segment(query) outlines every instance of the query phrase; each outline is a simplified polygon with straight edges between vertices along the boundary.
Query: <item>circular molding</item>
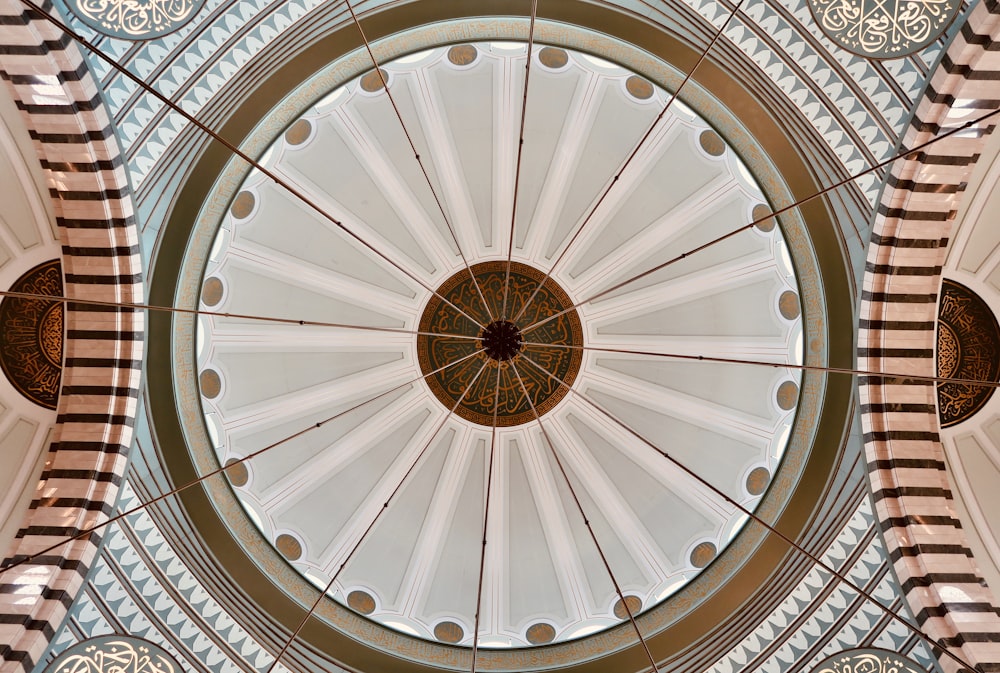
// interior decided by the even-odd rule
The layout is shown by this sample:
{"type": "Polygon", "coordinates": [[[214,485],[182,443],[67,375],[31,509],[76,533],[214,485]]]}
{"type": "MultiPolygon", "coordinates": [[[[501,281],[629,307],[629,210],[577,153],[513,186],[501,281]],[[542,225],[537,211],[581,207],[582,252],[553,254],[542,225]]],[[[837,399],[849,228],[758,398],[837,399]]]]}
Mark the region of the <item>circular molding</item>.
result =
{"type": "Polygon", "coordinates": [[[256,204],[256,197],[251,191],[241,191],[236,196],[230,209],[232,216],[236,219],[240,220],[248,218],[254,211],[256,204]]]}
{"type": "Polygon", "coordinates": [[[218,372],[213,369],[206,369],[199,375],[199,384],[202,395],[207,398],[213,399],[219,396],[222,391],[222,380],[218,372]]]}
{"type": "Polygon", "coordinates": [[[377,605],[373,596],[367,592],[362,590],[355,590],[348,593],[347,598],[347,606],[363,615],[368,615],[375,611],[377,605]]]}
{"type": "Polygon", "coordinates": [[[450,644],[456,644],[462,641],[465,636],[463,628],[457,623],[453,621],[442,621],[435,626],[433,631],[435,639],[450,644]]]}
{"type": "MultiPolygon", "coordinates": [[[[829,394],[824,394],[823,383],[817,388],[804,387],[800,416],[812,414],[817,421],[812,425],[797,425],[792,440],[806,446],[810,445],[819,423],[829,431],[820,434],[831,447],[829,451],[800,455],[776,479],[775,485],[765,498],[760,511],[763,516],[777,517],[781,515],[783,523],[793,527],[804,525],[806,518],[801,508],[784,508],[788,497],[810,501],[825,481],[843,431],[845,415],[841,411],[849,406],[850,390],[833,382],[829,394]],[[809,477],[797,486],[798,476],[804,468],[809,477]]],[[[761,536],[743,534],[735,541],[735,547],[744,557],[738,562],[724,563],[725,558],[719,559],[704,575],[683,591],[685,600],[710,601],[727,579],[737,573],[744,577],[743,586],[758,586],[756,581],[744,581],[748,577],[766,577],[772,567],[771,560],[784,553],[784,547],[766,542],[761,545],[761,536]]],[[[824,363],[830,348],[839,360],[850,360],[851,339],[846,333],[829,341],[821,283],[846,284],[845,264],[833,244],[819,248],[824,272],[816,275],[816,282],[806,306],[806,317],[810,324],[808,331],[821,346],[810,349],[808,356],[824,363]]],[[[613,657],[634,651],[634,636],[629,628],[616,628],[588,641],[570,645],[550,646],[552,655],[546,659],[568,665],[588,659],[589,641],[613,657]]],[[[677,638],[678,630],[688,632],[694,623],[681,621],[684,610],[678,611],[673,603],[643,614],[641,619],[652,641],[660,642],[670,651],[680,648],[694,635],[677,638]]],[[[780,157],[783,164],[796,166],[786,174],[794,177],[797,193],[807,193],[816,187],[809,171],[800,169],[802,165],[786,140],[778,140],[782,130],[775,128],[772,135],[761,135],[771,146],[771,156],[780,157]]],[[[634,58],[620,46],[612,45],[611,50],[634,68],[647,72],[651,78],[661,84],[679,81],[679,76],[671,68],[663,68],[646,56],[634,58]]],[[[417,650],[411,640],[408,670],[419,670],[428,662],[461,669],[462,665],[449,650],[433,651],[423,644],[417,650]]],[[[817,201],[806,208],[810,232],[821,240],[833,240],[833,221],[825,206],[817,201]]],[[[169,265],[156,270],[153,293],[168,300],[174,296],[173,280],[177,275],[200,278],[201,269],[191,268],[170,270],[169,265]]],[[[513,652],[501,653],[482,652],[484,669],[509,666],[526,669],[537,668],[539,664],[520,659],[513,652]]],[[[179,413],[170,382],[149,381],[150,388],[156,399],[156,413],[179,413]]],[[[594,45],[593,33],[581,38],[561,25],[556,32],[550,32],[547,38],[551,43],[562,43],[568,46],[588,45],[589,50],[604,49],[594,45]]],[[[297,610],[294,605],[308,600],[309,584],[303,583],[294,592],[288,608],[272,613],[272,618],[293,624],[297,610]]],[[[168,249],[181,236],[185,245],[192,219],[183,219],[178,212],[173,214],[170,227],[167,231],[168,249]]],[[[346,648],[335,643],[347,644],[333,630],[328,630],[327,643],[323,647],[350,661],[358,642],[346,648]]],[[[407,37],[423,35],[402,50],[411,51],[441,41],[441,36],[429,28],[408,33],[407,37]]],[[[804,227],[804,223],[794,224],[795,215],[787,216],[792,247],[810,251],[809,237],[798,231],[795,226],[804,227]]],[[[752,167],[755,159],[763,156],[747,136],[737,138],[736,145],[741,155],[752,167]]],[[[371,643],[386,638],[384,630],[365,627],[364,622],[355,622],[363,641],[371,643]]],[[[320,611],[325,620],[351,622],[350,615],[341,615],[325,604],[320,611]]],[[[209,155],[196,172],[204,175],[205,167],[221,167],[223,162],[219,153],[209,155]]],[[[174,422],[160,425],[158,431],[177,438],[184,436],[181,427],[174,422]]],[[[685,97],[696,101],[706,94],[693,79],[685,97]]],[[[850,323],[850,307],[840,304],[834,313],[841,316],[836,325],[850,323]]],[[[179,325],[180,344],[192,338],[192,324],[179,325]]],[[[192,365],[182,357],[175,363],[175,372],[182,376],[185,370],[190,371],[192,365]]],[[[156,320],[157,340],[170,339],[164,322],[156,320]]],[[[707,64],[705,73],[712,86],[723,80],[712,79],[722,75],[707,64]]],[[[211,239],[196,233],[192,240],[194,247],[207,246],[211,239]]],[[[491,35],[503,34],[503,20],[489,27],[491,35]]],[[[205,187],[189,183],[183,190],[204,193],[205,187]]],[[[250,138],[250,148],[266,146],[267,140],[250,138]]],[[[512,35],[524,30],[526,22],[517,18],[512,35]]],[[[175,466],[191,457],[168,456],[168,461],[175,466]]],[[[233,531],[240,535],[257,535],[251,527],[233,531]]],[[[178,401],[188,398],[190,391],[178,390],[178,401]]],[[[654,54],[663,46],[650,42],[647,46],[654,54]]],[[[375,44],[379,58],[387,57],[381,45],[375,44]]],[[[230,545],[226,553],[230,556],[241,553],[230,545]]],[[[779,193],[783,193],[778,180],[771,184],[779,193]]],[[[184,285],[182,281],[177,297],[183,297],[184,285]]],[[[208,517],[201,524],[215,527],[208,517]]],[[[733,90],[720,88],[728,97],[733,90]]],[[[358,72],[357,66],[348,66],[354,74],[358,72]]],[[[548,28],[540,22],[540,34],[548,28]]],[[[736,107],[745,103],[754,105],[753,101],[741,101],[736,107]]],[[[779,197],[778,202],[786,202],[789,197],[779,197]]],[[[359,54],[356,63],[363,63],[363,58],[359,54]]],[[[713,123],[724,123],[723,119],[714,119],[713,123]]],[[[220,495],[208,485],[214,496],[220,495]]],[[[190,420],[201,422],[197,415],[190,420]]],[[[260,129],[267,135],[268,129],[260,129]]]]}
{"type": "Polygon", "coordinates": [[[417,341],[418,360],[428,386],[446,410],[454,409],[458,416],[484,427],[492,427],[494,406],[498,408],[497,427],[509,427],[530,422],[552,410],[568,393],[578,374],[583,357],[583,328],[572,299],[556,282],[534,267],[520,262],[511,262],[509,269],[509,291],[503,291],[508,281],[508,264],[502,261],[490,261],[476,264],[451,276],[439,287],[422,312],[417,341]],[[491,354],[491,337],[509,334],[511,353],[491,354]],[[529,343],[523,345],[520,330],[547,321],[528,335],[529,343]],[[529,361],[515,373],[506,363],[512,359],[529,361]],[[490,320],[503,312],[508,304],[507,312],[516,322],[490,320]],[[523,394],[522,385],[531,391],[530,400],[523,394]],[[479,293],[491,307],[485,311],[479,293]],[[476,337],[483,339],[486,348],[482,351],[476,337]],[[546,347],[543,343],[573,348],[546,347]],[[489,323],[481,330],[476,322],[489,323]]]}
{"type": "Polygon", "coordinates": [[[525,639],[530,643],[534,645],[542,645],[552,642],[556,635],[556,629],[550,624],[542,622],[538,622],[529,626],[525,633],[525,639]]]}
{"type": "Polygon", "coordinates": [[[626,89],[630,95],[639,100],[647,100],[653,97],[654,91],[653,85],[647,80],[637,75],[632,75],[626,81],[626,89]]]}
{"type": "Polygon", "coordinates": [[[225,474],[233,485],[237,487],[244,487],[249,481],[249,471],[246,465],[245,461],[240,461],[236,459],[231,459],[226,462],[226,469],[225,474]]]}
{"type": "Polygon", "coordinates": [[[693,548],[689,556],[689,561],[691,565],[697,568],[704,568],[715,559],[718,552],[717,547],[711,542],[706,542],[700,543],[693,548]]]}
{"type": "Polygon", "coordinates": [[[477,58],[478,54],[476,47],[470,44],[465,44],[461,45],[456,45],[450,48],[447,53],[448,60],[454,65],[461,67],[472,65],[477,58]]]}
{"type": "Polygon", "coordinates": [[[765,492],[769,484],[771,476],[769,470],[764,467],[755,467],[747,476],[745,484],[747,492],[752,495],[759,495],[765,492]]]}
{"type": "Polygon", "coordinates": [[[620,620],[628,620],[630,612],[633,617],[639,614],[642,609],[642,602],[639,597],[632,595],[625,595],[624,600],[620,599],[616,601],[613,610],[614,616],[620,620]]]}
{"type": "Polygon", "coordinates": [[[313,125],[308,119],[299,119],[285,132],[284,137],[286,142],[292,146],[298,146],[303,144],[311,137],[313,130],[313,125]]]}
{"type": "Polygon", "coordinates": [[[556,70],[560,69],[566,66],[570,60],[567,52],[563,49],[547,46],[541,49],[538,53],[538,59],[541,64],[551,69],[556,70]]]}

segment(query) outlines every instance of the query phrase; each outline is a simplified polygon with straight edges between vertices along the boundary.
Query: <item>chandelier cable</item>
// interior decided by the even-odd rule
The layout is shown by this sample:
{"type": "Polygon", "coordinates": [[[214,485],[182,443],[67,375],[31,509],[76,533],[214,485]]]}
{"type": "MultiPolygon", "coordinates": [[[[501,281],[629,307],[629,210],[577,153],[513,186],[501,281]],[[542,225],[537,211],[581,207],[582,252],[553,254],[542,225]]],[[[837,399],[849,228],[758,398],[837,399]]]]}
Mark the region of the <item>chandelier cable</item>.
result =
{"type": "Polygon", "coordinates": [[[590,521],[556,450],[555,445],[551,440],[513,359],[510,363],[537,422],[544,439],[569,490],[573,500],[598,553],[630,622],[650,663],[653,673],[659,673],[658,667],[645,639],[642,634],[627,600],[591,525],[590,521]]]}
{"type": "Polygon", "coordinates": [[[697,354],[690,354],[637,350],[596,346],[590,346],[524,341],[524,346],[546,347],[588,351],[615,354],[648,356],[672,359],[756,366],[778,369],[786,369],[851,375],[861,377],[886,378],[939,383],[949,383],[972,386],[995,388],[1000,387],[1000,382],[931,375],[895,373],[850,368],[777,362],[697,354]]]}
{"type": "Polygon", "coordinates": [[[379,79],[415,158],[456,247],[491,322],[494,317],[479,284],[463,251],[457,235],[433,184],[395,100],[391,92],[381,67],[374,54],[364,30],[355,12],[350,0],[344,1],[356,26],[379,79]]]}
{"type": "Polygon", "coordinates": [[[31,0],[20,0],[28,9],[28,13],[33,12],[62,31],[116,71],[169,108],[252,167],[267,177],[324,219],[334,225],[359,244],[376,255],[412,281],[450,305],[463,316],[482,328],[486,326],[442,296],[414,273],[408,270],[400,263],[392,259],[340,220],[324,210],[306,194],[248,155],[232,143],[202,123],[197,118],[140,78],[55,17],[46,12],[31,0]]]}
{"type": "Polygon", "coordinates": [[[496,445],[499,403],[500,379],[501,368],[498,363],[494,395],[494,406],[491,433],[490,456],[487,471],[487,480],[485,494],[482,545],[480,555],[480,560],[477,587],[477,597],[472,638],[472,660],[470,673],[476,673],[478,649],[479,629],[481,614],[483,586],[487,545],[487,539],[493,471],[496,445]]]}
{"type": "Polygon", "coordinates": [[[907,150],[903,150],[863,170],[835,182],[814,193],[767,214],[703,244],[693,248],[647,270],[639,273],[537,322],[522,329],[522,335],[568,312],[616,291],[634,282],[672,265],[754,227],[799,207],[862,177],[882,169],[896,161],[912,154],[919,153],[936,143],[966,130],[974,126],[1000,115],[1000,109],[996,109],[961,124],[907,150]]]}
{"type": "Polygon", "coordinates": [[[130,310],[155,311],[176,314],[228,318],[301,326],[322,327],[418,336],[431,336],[435,337],[446,336],[450,338],[482,341],[482,337],[477,336],[410,330],[399,328],[359,325],[302,319],[270,317],[240,313],[162,306],[131,302],[117,302],[84,298],[73,298],[63,295],[54,295],[0,290],[0,298],[59,302],[67,305],[67,310],[73,310],[72,305],[97,306],[130,310]]]}
{"type": "Polygon", "coordinates": [[[531,0],[531,5],[524,85],[522,94],[517,152],[512,200],[511,217],[503,301],[501,312],[501,319],[506,320],[507,314],[512,257],[515,237],[515,228],[524,142],[529,83],[530,79],[534,40],[535,24],[537,12],[537,0],[531,0]]]}
{"type": "Polygon", "coordinates": [[[533,292],[522,306],[512,322],[516,322],[524,313],[560,263],[623,174],[657,127],[684,87],[693,76],[698,67],[707,59],[709,53],[730,23],[740,10],[745,0],[739,0],[730,13],[692,67],[685,75],[678,87],[673,91],[662,109],[616,172],[574,233],[533,292]]]}
{"type": "Polygon", "coordinates": [[[17,567],[28,563],[66,544],[85,537],[108,526],[224,472],[239,464],[249,461],[277,447],[306,434],[364,406],[413,384],[427,377],[435,375],[480,354],[480,349],[435,370],[406,381],[336,414],[326,418],[251,453],[228,464],[215,469],[157,496],[150,500],[111,517],[100,523],[85,529],[29,555],[10,557],[10,564],[0,567],[0,576],[17,567]]]}
{"type": "Polygon", "coordinates": [[[936,642],[920,628],[881,603],[868,592],[771,524],[765,522],[762,518],[659,447],[595,402],[546,370],[525,353],[521,356],[533,366],[591,407],[599,412],[638,440],[652,449],[680,470],[714,493],[729,505],[761,526],[769,533],[778,537],[794,550],[805,556],[811,561],[870,602],[887,615],[935,648],[942,650],[947,656],[969,671],[975,669],[946,647],[936,642]]]}
{"type": "MultiPolygon", "coordinates": [[[[402,476],[361,535],[345,557],[343,558],[324,589],[319,595],[284,645],[276,656],[266,673],[272,673],[280,659],[291,646],[332,587],[348,563],[364,542],[384,513],[388,510],[390,503],[399,492],[410,475],[416,468],[440,431],[447,423],[474,384],[488,365],[484,362],[455,404],[430,435],[426,443],[418,453],[408,469],[402,476]]],[[[391,468],[391,463],[382,473],[383,479],[391,468]]]]}

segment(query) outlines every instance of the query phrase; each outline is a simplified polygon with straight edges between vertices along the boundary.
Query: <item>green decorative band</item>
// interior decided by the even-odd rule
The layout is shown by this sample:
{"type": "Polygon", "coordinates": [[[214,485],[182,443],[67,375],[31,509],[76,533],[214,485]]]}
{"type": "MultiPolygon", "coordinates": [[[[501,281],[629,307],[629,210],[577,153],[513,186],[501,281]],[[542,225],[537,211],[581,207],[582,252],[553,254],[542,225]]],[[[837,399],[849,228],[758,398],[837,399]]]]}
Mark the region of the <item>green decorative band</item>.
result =
{"type": "Polygon", "coordinates": [[[570,298],[556,282],[537,269],[522,263],[511,262],[508,281],[506,261],[492,261],[476,264],[449,277],[431,298],[423,312],[419,328],[422,333],[417,339],[418,357],[422,372],[427,374],[478,352],[475,356],[426,378],[431,391],[444,406],[466,420],[485,426],[492,426],[495,405],[498,426],[507,427],[527,423],[552,410],[567,393],[579,371],[582,355],[581,348],[552,347],[547,344],[583,347],[583,332],[581,322],[570,298]],[[499,357],[489,356],[485,339],[498,330],[519,343],[499,357]],[[559,314],[543,324],[537,323],[559,314]],[[484,338],[480,341],[463,337],[484,338]]]}

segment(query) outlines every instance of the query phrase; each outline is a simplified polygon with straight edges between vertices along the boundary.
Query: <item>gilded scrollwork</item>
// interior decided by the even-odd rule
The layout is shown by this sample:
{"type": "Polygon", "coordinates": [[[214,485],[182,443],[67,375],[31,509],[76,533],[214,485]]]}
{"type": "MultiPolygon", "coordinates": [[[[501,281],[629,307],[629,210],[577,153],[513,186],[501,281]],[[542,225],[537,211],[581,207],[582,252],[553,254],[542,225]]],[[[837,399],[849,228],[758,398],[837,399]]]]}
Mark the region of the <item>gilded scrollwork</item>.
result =
{"type": "MultiPolygon", "coordinates": [[[[0,366],[8,380],[19,393],[36,404],[49,409],[55,409],[59,393],[62,369],[64,308],[62,302],[31,298],[7,297],[0,303],[0,366]]],[[[35,267],[23,274],[10,288],[11,292],[35,295],[61,296],[63,288],[61,266],[59,260],[51,260],[35,267]]]]}
{"type": "MultiPolygon", "coordinates": [[[[514,359],[503,361],[487,357],[478,340],[458,337],[481,337],[482,328],[460,312],[456,307],[484,325],[502,313],[507,263],[499,261],[472,265],[472,271],[490,308],[487,313],[468,271],[460,271],[444,282],[429,302],[422,315],[419,331],[430,333],[419,336],[417,342],[418,357],[422,371],[428,373],[476,352],[476,356],[425,379],[431,391],[447,409],[463,398],[455,413],[465,419],[484,426],[492,425],[494,404],[498,406],[498,426],[514,426],[534,420],[533,404],[540,415],[550,410],[569,392],[558,381],[573,385],[582,360],[582,350],[548,346],[544,344],[583,346],[582,326],[576,311],[572,309],[524,335],[524,345],[514,359]],[[555,377],[551,377],[526,360],[530,360],[555,377]],[[531,404],[524,394],[524,389],[530,394],[531,404]]],[[[523,329],[573,306],[570,298],[552,279],[548,279],[534,298],[529,301],[546,275],[532,267],[515,262],[511,266],[507,315],[514,318],[526,307],[515,323],[523,329]]]]}
{"type": "MultiPolygon", "coordinates": [[[[965,380],[996,382],[1000,376],[1000,327],[988,305],[970,289],[946,278],[943,283],[938,312],[937,345],[937,376],[965,380]]],[[[939,415],[942,427],[952,426],[970,417],[983,407],[993,394],[995,388],[951,381],[938,383],[937,387],[939,415]]]]}
{"type": "Polygon", "coordinates": [[[191,19],[204,0],[70,0],[70,6],[88,25],[102,32],[118,37],[129,39],[147,39],[161,36],[175,30],[191,19]]]}
{"type": "Polygon", "coordinates": [[[181,669],[169,654],[153,643],[134,637],[118,635],[110,635],[93,638],[74,645],[59,655],[48,668],[46,673],[180,673],[181,669]]]}
{"type": "Polygon", "coordinates": [[[849,51],[863,56],[877,58],[899,58],[918,51],[940,36],[957,14],[960,4],[957,0],[809,0],[810,7],[820,27],[828,37],[849,51]]]}

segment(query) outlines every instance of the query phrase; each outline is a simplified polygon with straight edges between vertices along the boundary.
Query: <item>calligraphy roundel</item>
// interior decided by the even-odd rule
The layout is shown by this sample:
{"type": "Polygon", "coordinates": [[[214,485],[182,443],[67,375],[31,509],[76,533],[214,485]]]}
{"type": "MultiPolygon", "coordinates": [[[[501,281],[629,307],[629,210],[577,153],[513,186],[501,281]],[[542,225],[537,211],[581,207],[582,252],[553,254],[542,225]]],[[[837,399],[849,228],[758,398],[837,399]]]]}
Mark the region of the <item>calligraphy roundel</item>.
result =
{"type": "Polygon", "coordinates": [[[582,361],[583,329],[570,297],[556,282],[532,266],[516,262],[498,261],[474,264],[447,279],[429,301],[422,314],[417,345],[419,363],[433,394],[445,407],[466,420],[486,426],[504,427],[524,424],[550,411],[565,397],[576,378],[582,361]]]}
{"type": "Polygon", "coordinates": [[[154,643],[135,637],[116,634],[93,637],[70,647],[58,655],[46,669],[46,673],[182,673],[183,670],[169,653],[154,643]]]}
{"type": "Polygon", "coordinates": [[[204,4],[203,0],[67,0],[68,7],[82,22],[100,33],[123,39],[136,40],[147,40],[163,36],[177,30],[192,19],[204,4]]]}
{"type": "MultiPolygon", "coordinates": [[[[1000,380],[1000,325],[986,302],[970,289],[956,282],[944,279],[938,311],[937,342],[937,372],[940,377],[963,380],[993,382],[1000,380]]],[[[937,383],[938,407],[941,427],[949,427],[969,418],[985,405],[996,388],[955,381],[937,383]]]]}
{"type": "MultiPolygon", "coordinates": [[[[7,378],[18,392],[36,404],[49,409],[55,409],[60,388],[63,350],[63,303],[59,301],[8,296],[0,304],[0,365],[7,378]]],[[[10,292],[61,297],[63,290],[61,265],[58,260],[51,260],[35,267],[21,276],[10,288],[10,292]]]]}
{"type": "Polygon", "coordinates": [[[808,0],[808,4],[817,23],[826,36],[845,50],[867,58],[884,59],[901,58],[920,51],[939,38],[957,16],[962,4],[959,0],[927,0],[920,2],[905,0],[808,0]]]}

